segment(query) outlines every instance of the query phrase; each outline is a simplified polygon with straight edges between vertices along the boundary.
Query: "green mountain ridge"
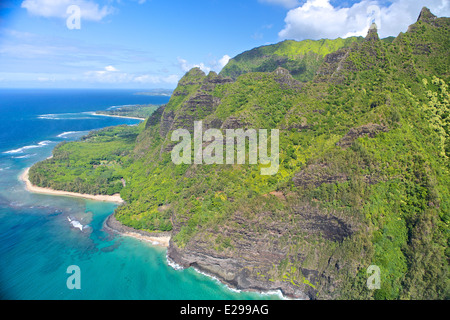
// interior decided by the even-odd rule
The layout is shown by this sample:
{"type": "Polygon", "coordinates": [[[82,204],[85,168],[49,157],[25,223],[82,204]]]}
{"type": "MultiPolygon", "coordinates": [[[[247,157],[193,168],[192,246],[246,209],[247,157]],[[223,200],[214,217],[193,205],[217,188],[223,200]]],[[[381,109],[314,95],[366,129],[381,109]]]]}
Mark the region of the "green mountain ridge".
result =
{"type": "Polygon", "coordinates": [[[334,52],[340,49],[362,41],[363,37],[349,37],[351,38],[330,40],[326,39],[318,40],[306,40],[302,41],[286,40],[277,44],[258,47],[240,54],[229,61],[220,74],[235,79],[242,74],[250,72],[271,72],[280,67],[288,69],[295,79],[306,82],[312,80],[318,68],[327,54],[334,52]]]}
{"type": "Polygon", "coordinates": [[[55,149],[54,157],[36,165],[30,170],[30,180],[36,185],[51,186],[69,170],[77,170],[77,157],[85,156],[79,183],[90,170],[100,170],[93,153],[87,153],[103,135],[135,139],[126,146],[116,147],[116,157],[101,162],[106,181],[101,184],[103,193],[116,192],[120,181],[124,182],[120,192],[127,204],[116,209],[115,217],[125,225],[150,232],[172,231],[168,257],[184,267],[194,266],[239,289],[280,290],[288,296],[316,299],[449,299],[448,275],[450,204],[449,141],[450,128],[448,83],[450,79],[449,36],[450,18],[436,18],[425,7],[414,25],[394,39],[380,40],[375,28],[364,38],[295,42],[286,41],[279,44],[253,49],[231,60],[219,75],[213,72],[207,75],[197,68],[190,70],[179,82],[168,104],[160,107],[147,121],[132,132],[106,132],[85,141],[69,143],[55,149]],[[260,175],[261,165],[174,165],[170,152],[177,143],[171,141],[171,132],[181,128],[194,132],[194,121],[203,121],[203,129],[280,129],[280,169],[274,177],[260,175]],[[371,291],[367,286],[367,269],[371,264],[380,267],[381,289],[371,291]]]}

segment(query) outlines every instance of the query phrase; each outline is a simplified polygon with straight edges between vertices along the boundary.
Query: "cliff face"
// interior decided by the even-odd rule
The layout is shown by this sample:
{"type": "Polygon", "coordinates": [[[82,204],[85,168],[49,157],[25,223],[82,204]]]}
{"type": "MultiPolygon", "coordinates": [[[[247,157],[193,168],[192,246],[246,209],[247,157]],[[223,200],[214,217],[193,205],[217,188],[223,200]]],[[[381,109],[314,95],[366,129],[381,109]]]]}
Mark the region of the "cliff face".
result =
{"type": "MultiPolygon", "coordinates": [[[[314,299],[345,298],[415,298],[444,296],[446,278],[445,229],[449,214],[445,203],[450,197],[448,163],[441,155],[438,146],[445,138],[446,126],[436,127],[446,121],[445,112],[433,113],[436,108],[448,108],[444,87],[448,77],[449,18],[434,18],[424,9],[417,23],[390,43],[381,41],[374,26],[366,37],[324,55],[311,82],[302,83],[293,76],[289,66],[264,72],[243,72],[231,78],[213,73],[206,75],[199,69],[193,69],[182,78],[169,103],[148,120],[135,149],[135,162],[129,169],[130,181],[122,194],[128,205],[118,209],[117,220],[136,228],[147,229],[170,222],[173,234],[168,253],[169,258],[185,267],[194,266],[239,289],[272,290],[280,289],[289,296],[314,299]],[[244,165],[175,165],[170,161],[171,132],[178,128],[193,129],[193,122],[203,120],[204,128],[280,129],[280,170],[275,176],[260,176],[260,166],[244,165]],[[385,287],[376,292],[366,289],[366,268],[372,263],[381,267],[385,287]]],[[[244,54],[256,58],[270,55],[265,48],[244,54]]]]}

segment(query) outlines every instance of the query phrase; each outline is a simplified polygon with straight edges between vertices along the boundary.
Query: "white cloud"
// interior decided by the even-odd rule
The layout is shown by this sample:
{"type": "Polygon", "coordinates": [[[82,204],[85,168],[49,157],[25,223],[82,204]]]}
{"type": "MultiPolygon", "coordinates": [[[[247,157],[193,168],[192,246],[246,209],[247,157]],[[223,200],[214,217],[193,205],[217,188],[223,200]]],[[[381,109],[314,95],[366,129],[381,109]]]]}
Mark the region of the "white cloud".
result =
{"type": "Polygon", "coordinates": [[[180,76],[176,75],[172,75],[164,77],[163,77],[156,75],[150,75],[146,74],[146,75],[135,76],[132,80],[132,82],[143,83],[157,84],[161,83],[172,84],[176,84],[180,80],[180,76]]]}
{"type": "Polygon", "coordinates": [[[227,63],[228,63],[231,58],[230,56],[226,55],[224,55],[218,62],[221,70],[227,63]]]}
{"type": "Polygon", "coordinates": [[[176,84],[180,78],[178,75],[160,76],[159,75],[141,74],[137,75],[124,72],[119,72],[115,67],[111,66],[107,66],[102,70],[98,70],[88,71],[84,73],[84,80],[90,82],[104,83],[117,84],[131,83],[150,84],[176,84]]]}
{"type": "Polygon", "coordinates": [[[54,82],[57,80],[53,77],[37,77],[37,81],[42,82],[54,82]]]}
{"type": "Polygon", "coordinates": [[[289,11],[285,19],[285,28],[279,32],[280,39],[293,39],[298,40],[327,38],[332,39],[340,37],[359,36],[365,36],[373,19],[377,22],[380,37],[396,36],[401,32],[405,32],[408,26],[416,21],[423,6],[427,6],[436,16],[450,16],[450,10],[449,0],[427,0],[423,1],[397,0],[393,0],[389,6],[382,6],[379,1],[364,0],[349,7],[335,7],[331,5],[330,0],[308,0],[303,5],[289,11]]]}
{"type": "Polygon", "coordinates": [[[106,65],[105,70],[110,72],[114,72],[118,71],[116,68],[110,65],[111,66],[107,66],[106,65]]]}
{"type": "Polygon", "coordinates": [[[193,68],[197,67],[207,74],[211,71],[211,67],[206,66],[203,62],[198,64],[189,64],[186,59],[178,58],[178,62],[180,67],[183,72],[187,72],[193,68]]]}
{"type": "Polygon", "coordinates": [[[71,15],[67,13],[67,8],[71,5],[76,5],[80,7],[81,11],[81,20],[98,21],[111,14],[115,11],[113,7],[105,5],[100,8],[100,5],[91,0],[24,0],[21,5],[21,7],[26,9],[31,14],[48,18],[52,17],[55,18],[61,18],[66,19],[71,15]]]}
{"type": "Polygon", "coordinates": [[[190,64],[187,60],[180,58],[178,58],[178,63],[180,67],[183,72],[187,72],[193,68],[197,67],[207,74],[211,71],[220,72],[224,66],[228,63],[231,58],[229,55],[224,55],[223,57],[218,60],[215,59],[211,60],[208,64],[202,63],[204,62],[197,64],[190,64]]]}
{"type": "Polygon", "coordinates": [[[276,5],[280,5],[286,8],[292,8],[298,5],[300,1],[296,0],[259,0],[259,2],[264,3],[272,4],[276,5]]]}
{"type": "Polygon", "coordinates": [[[178,75],[170,75],[162,78],[163,82],[165,82],[169,84],[177,84],[181,77],[178,75]]]}

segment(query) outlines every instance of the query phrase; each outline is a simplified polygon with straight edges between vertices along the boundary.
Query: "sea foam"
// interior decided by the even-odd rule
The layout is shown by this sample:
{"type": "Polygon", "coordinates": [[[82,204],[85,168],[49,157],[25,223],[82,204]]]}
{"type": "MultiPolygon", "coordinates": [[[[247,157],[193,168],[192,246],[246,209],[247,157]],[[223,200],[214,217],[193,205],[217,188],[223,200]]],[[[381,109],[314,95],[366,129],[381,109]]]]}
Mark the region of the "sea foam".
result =
{"type": "Polygon", "coordinates": [[[78,228],[81,231],[83,231],[83,226],[79,221],[75,220],[73,220],[69,217],[67,217],[67,218],[70,223],[74,228],[78,228]]]}
{"type": "Polygon", "coordinates": [[[66,136],[74,134],[81,132],[83,131],[66,131],[68,132],[64,132],[56,136],[59,138],[66,138],[66,136]]]}
{"type": "Polygon", "coordinates": [[[3,152],[5,154],[13,154],[22,153],[27,150],[29,149],[38,148],[46,146],[51,143],[53,142],[51,141],[46,140],[40,142],[36,145],[30,145],[26,146],[16,149],[3,152]]]}
{"type": "Polygon", "coordinates": [[[91,112],[80,112],[78,113],[70,113],[50,114],[46,114],[38,115],[37,117],[38,119],[47,120],[81,120],[92,119],[91,114],[92,116],[91,112]]]}

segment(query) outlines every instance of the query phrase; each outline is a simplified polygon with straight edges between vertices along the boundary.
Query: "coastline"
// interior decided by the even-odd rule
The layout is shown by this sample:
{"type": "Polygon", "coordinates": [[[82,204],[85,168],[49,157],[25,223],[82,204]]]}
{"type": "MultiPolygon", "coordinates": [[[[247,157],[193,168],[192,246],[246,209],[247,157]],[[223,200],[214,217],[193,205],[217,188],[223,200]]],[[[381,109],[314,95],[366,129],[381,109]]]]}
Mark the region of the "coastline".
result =
{"type": "Polygon", "coordinates": [[[119,222],[112,213],[104,222],[104,228],[124,236],[128,236],[142,241],[149,242],[153,245],[168,248],[170,241],[171,237],[169,232],[159,232],[154,234],[141,230],[137,230],[126,226],[119,222]]]}
{"type": "MultiPolygon", "coordinates": [[[[124,225],[115,218],[113,213],[107,217],[103,224],[103,228],[107,230],[124,236],[131,237],[144,242],[147,242],[152,245],[162,247],[168,249],[170,245],[171,233],[167,232],[150,233],[142,230],[138,230],[124,225]]],[[[53,195],[54,196],[68,196],[100,201],[120,203],[124,203],[123,199],[118,195],[111,196],[83,194],[56,190],[34,186],[29,179],[29,167],[19,177],[21,181],[25,182],[26,190],[33,193],[53,195]]],[[[256,292],[262,295],[278,295],[282,300],[293,299],[284,295],[280,289],[262,288],[256,289],[242,288],[224,279],[217,273],[197,267],[195,271],[211,278],[225,285],[229,290],[237,292],[243,291],[256,292]]],[[[177,262],[175,258],[169,256],[169,251],[167,251],[166,256],[167,261],[170,266],[175,269],[183,269],[186,268],[180,265],[181,261],[177,262]]]]}
{"type": "MultiPolygon", "coordinates": [[[[136,230],[130,227],[125,226],[115,219],[114,214],[112,214],[104,221],[104,227],[109,230],[125,236],[129,236],[139,240],[151,243],[153,245],[168,248],[170,241],[170,233],[161,232],[159,233],[151,234],[145,231],[140,230],[136,230]]],[[[81,198],[98,201],[119,203],[120,204],[124,203],[124,200],[117,194],[112,196],[104,195],[94,195],[77,193],[44,188],[33,185],[29,179],[29,172],[30,168],[28,168],[19,176],[19,180],[24,182],[26,190],[33,193],[57,196],[65,196],[81,198]]]]}
{"type": "Polygon", "coordinates": [[[30,192],[40,194],[44,194],[56,196],[65,196],[81,198],[98,201],[110,202],[119,203],[119,204],[124,203],[124,201],[119,194],[113,195],[112,196],[106,195],[94,195],[77,193],[58,190],[55,190],[50,188],[46,188],[40,187],[33,185],[29,179],[29,172],[30,168],[28,168],[20,175],[19,179],[25,183],[25,188],[30,192]]]}
{"type": "Polygon", "coordinates": [[[93,115],[98,116],[114,117],[119,118],[133,119],[138,120],[144,121],[146,120],[145,118],[133,117],[129,116],[125,116],[113,115],[101,114],[94,112],[93,115]]]}
{"type": "MultiPolygon", "coordinates": [[[[131,237],[141,241],[146,242],[153,246],[157,246],[169,249],[166,254],[168,265],[175,269],[183,269],[187,266],[182,266],[182,261],[177,261],[176,257],[171,257],[169,253],[170,249],[171,232],[166,232],[150,233],[146,231],[140,230],[125,226],[115,218],[113,213],[107,217],[103,224],[105,230],[119,234],[123,236],[131,237]]],[[[29,167],[19,177],[25,184],[26,190],[33,193],[44,194],[56,196],[68,196],[100,201],[120,203],[125,203],[118,194],[113,196],[95,195],[83,194],[64,191],[55,190],[48,188],[44,188],[33,185],[29,179],[29,167]]],[[[256,292],[262,295],[269,295],[273,294],[278,296],[282,299],[292,299],[292,297],[286,296],[280,288],[275,289],[271,288],[243,288],[233,283],[222,278],[220,274],[210,270],[206,270],[199,266],[194,268],[196,272],[209,277],[225,285],[229,290],[237,292],[243,291],[256,292]]]]}

